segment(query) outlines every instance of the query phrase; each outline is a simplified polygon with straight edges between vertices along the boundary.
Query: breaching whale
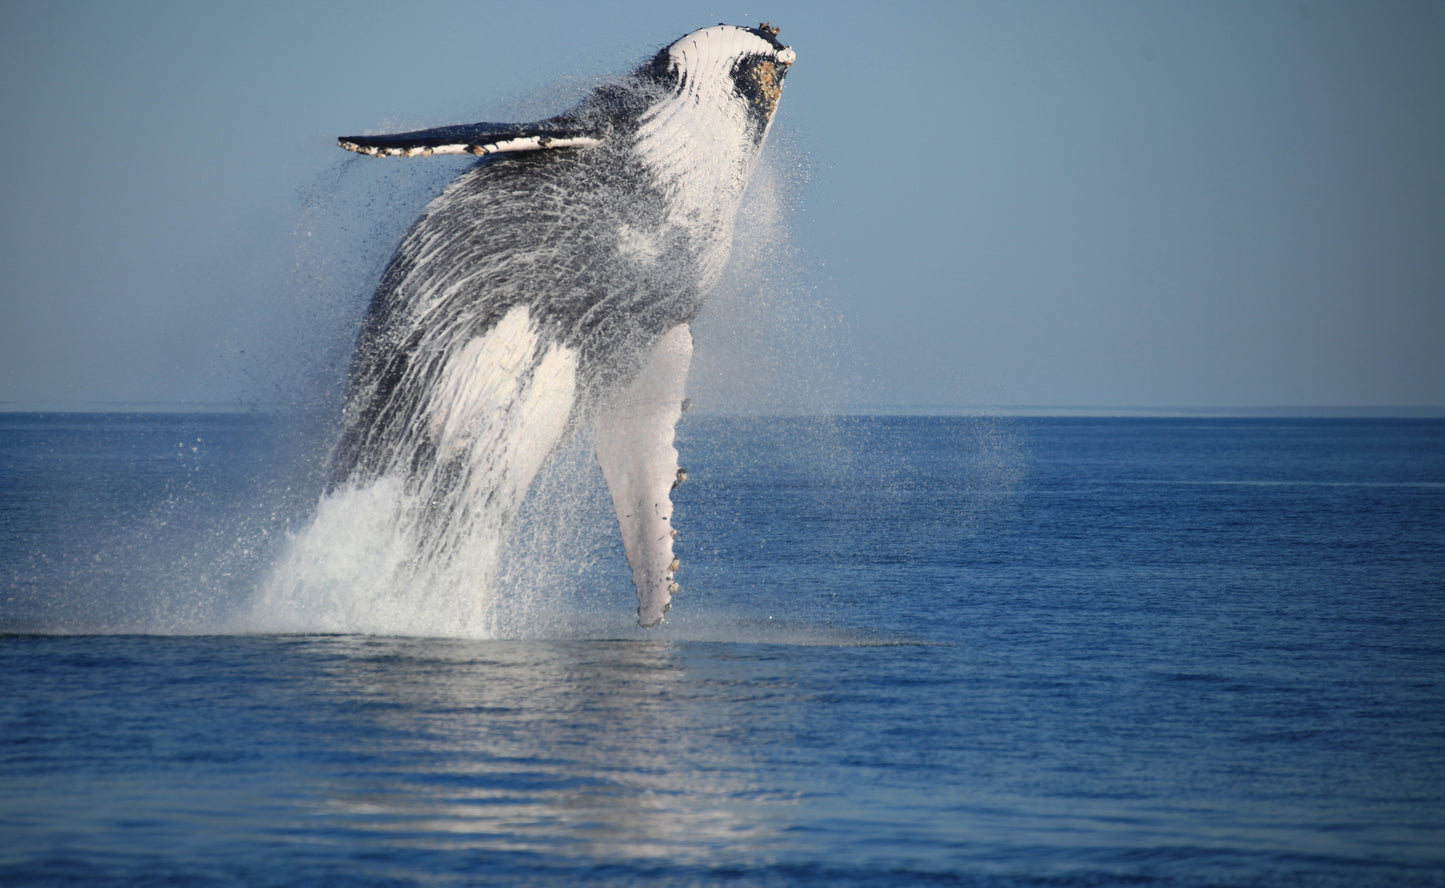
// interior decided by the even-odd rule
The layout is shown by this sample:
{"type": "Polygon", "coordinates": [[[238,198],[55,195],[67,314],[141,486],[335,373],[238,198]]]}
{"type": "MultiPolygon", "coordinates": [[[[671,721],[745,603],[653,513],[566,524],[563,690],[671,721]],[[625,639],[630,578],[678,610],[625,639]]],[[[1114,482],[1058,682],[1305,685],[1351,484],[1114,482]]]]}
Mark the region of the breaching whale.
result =
{"type": "Polygon", "coordinates": [[[375,290],[353,353],[339,442],[333,455],[328,497],[385,487],[410,505],[394,512],[421,559],[493,558],[513,514],[545,461],[570,431],[587,422],[593,429],[596,456],[611,495],[637,594],[639,625],[659,624],[676,591],[671,492],[683,476],[674,442],[692,350],[690,327],[728,259],[739,204],[767,134],[794,51],[778,42],[776,27],[752,28],[718,25],[686,34],[622,80],[597,88],[572,110],[532,124],[479,123],[389,135],[343,137],[341,147],[372,156],[476,155],[482,158],[430,203],[402,240],[375,290]]]}

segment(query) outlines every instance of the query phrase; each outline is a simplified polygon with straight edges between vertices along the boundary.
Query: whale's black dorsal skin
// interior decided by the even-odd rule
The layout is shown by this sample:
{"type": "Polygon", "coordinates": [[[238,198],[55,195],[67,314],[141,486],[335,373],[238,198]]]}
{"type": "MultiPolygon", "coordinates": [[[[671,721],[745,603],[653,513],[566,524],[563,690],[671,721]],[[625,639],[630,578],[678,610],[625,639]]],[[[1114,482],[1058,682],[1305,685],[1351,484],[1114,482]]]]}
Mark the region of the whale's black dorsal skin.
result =
{"type": "Polygon", "coordinates": [[[772,119],[794,51],[777,41],[777,28],[720,26],[702,29],[678,39],[620,81],[599,88],[568,112],[534,123],[475,123],[388,135],[343,137],[341,148],[382,158],[471,153],[482,158],[429,205],[398,247],[376,290],[354,353],[342,435],[332,463],[332,491],[391,481],[420,503],[417,535],[452,552],[500,534],[548,454],[577,423],[591,422],[637,589],[641,625],[660,623],[675,591],[670,492],[679,475],[672,431],[681,411],[692,345],[690,327],[727,260],[737,209],[772,119]]]}

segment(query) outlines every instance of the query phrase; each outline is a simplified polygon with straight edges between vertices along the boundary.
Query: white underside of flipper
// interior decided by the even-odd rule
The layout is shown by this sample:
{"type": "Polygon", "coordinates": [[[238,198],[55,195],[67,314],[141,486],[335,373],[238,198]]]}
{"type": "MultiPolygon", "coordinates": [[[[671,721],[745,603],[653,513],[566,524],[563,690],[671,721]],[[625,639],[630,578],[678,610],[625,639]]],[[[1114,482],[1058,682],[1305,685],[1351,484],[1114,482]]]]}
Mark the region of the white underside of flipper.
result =
{"type": "Polygon", "coordinates": [[[655,345],[643,369],[629,386],[594,419],[597,457],[610,490],[639,601],[638,624],[648,628],[661,622],[676,592],[671,493],[679,478],[678,454],[674,446],[675,427],[680,416],[692,351],[692,334],[686,323],[667,331],[655,345]]]}

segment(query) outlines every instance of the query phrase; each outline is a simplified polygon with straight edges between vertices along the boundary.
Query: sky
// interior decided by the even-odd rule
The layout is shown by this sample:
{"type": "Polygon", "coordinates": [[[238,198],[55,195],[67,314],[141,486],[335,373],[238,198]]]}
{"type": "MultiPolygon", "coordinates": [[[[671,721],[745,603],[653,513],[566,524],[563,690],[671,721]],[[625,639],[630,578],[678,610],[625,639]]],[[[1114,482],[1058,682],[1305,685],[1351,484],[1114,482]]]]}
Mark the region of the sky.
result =
{"type": "MultiPolygon", "coordinates": [[[[718,351],[705,361],[700,381],[772,366],[800,410],[953,410],[985,407],[1132,408],[1442,407],[1445,392],[1445,3],[1191,0],[949,2],[567,2],[59,3],[12,0],[0,7],[0,134],[9,150],[0,171],[0,406],[59,408],[123,404],[279,404],[346,349],[382,262],[427,193],[460,168],[404,169],[357,165],[424,163],[343,156],[336,136],[484,120],[533,119],[563,110],[597,78],[624,72],[685,32],[719,22],[778,25],[796,51],[764,167],[787,213],[786,248],[747,275],[762,299],[724,298],[710,308],[718,351]]],[[[766,379],[732,398],[767,402],[766,379]]]]}

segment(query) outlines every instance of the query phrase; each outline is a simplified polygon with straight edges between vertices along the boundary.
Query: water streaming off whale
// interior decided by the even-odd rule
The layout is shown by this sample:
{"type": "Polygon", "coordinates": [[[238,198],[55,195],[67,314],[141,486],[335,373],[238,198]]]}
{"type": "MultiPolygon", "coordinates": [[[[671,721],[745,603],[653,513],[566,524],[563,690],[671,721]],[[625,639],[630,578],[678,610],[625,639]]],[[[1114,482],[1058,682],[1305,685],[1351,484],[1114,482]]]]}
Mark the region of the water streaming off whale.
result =
{"type": "Polygon", "coordinates": [[[793,52],[776,40],[777,29],[719,26],[688,34],[627,77],[600,87],[569,112],[534,123],[455,126],[396,135],[344,137],[341,146],[362,154],[409,157],[466,153],[484,156],[426,207],[383,273],[353,354],[344,416],[327,487],[309,524],[295,536],[251,604],[250,629],[433,634],[494,634],[499,620],[495,591],[508,530],[543,467],[561,448],[591,445],[606,481],[637,595],[639,624],[657,625],[677,591],[671,492],[683,480],[673,430],[685,406],[693,324],[729,259],[739,207],[766,137],[793,52]]]}

